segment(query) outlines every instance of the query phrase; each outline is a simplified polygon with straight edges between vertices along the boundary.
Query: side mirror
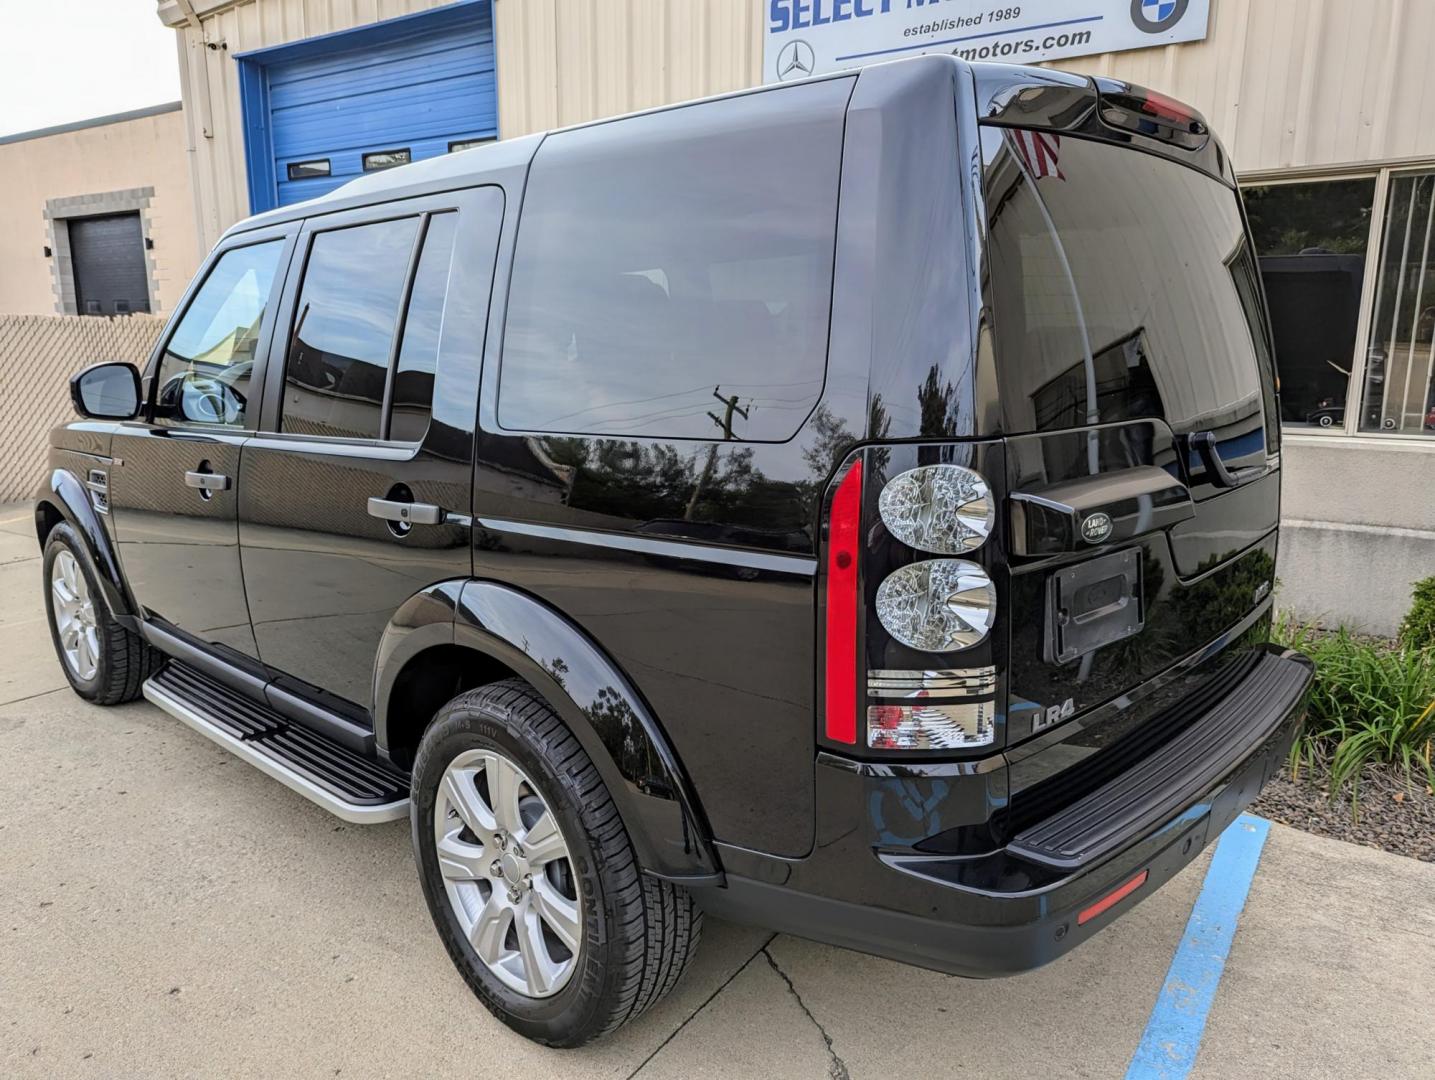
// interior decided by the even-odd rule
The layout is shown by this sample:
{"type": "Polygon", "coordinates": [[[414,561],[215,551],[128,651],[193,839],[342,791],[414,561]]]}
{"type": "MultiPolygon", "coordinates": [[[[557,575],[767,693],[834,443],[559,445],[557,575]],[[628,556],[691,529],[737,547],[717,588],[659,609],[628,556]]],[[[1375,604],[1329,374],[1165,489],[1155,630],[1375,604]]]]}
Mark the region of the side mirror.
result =
{"type": "Polygon", "coordinates": [[[78,414],[88,418],[106,420],[128,420],[138,415],[142,398],[140,375],[135,365],[125,362],[105,362],[90,366],[70,378],[70,390],[72,402],[78,414]]]}

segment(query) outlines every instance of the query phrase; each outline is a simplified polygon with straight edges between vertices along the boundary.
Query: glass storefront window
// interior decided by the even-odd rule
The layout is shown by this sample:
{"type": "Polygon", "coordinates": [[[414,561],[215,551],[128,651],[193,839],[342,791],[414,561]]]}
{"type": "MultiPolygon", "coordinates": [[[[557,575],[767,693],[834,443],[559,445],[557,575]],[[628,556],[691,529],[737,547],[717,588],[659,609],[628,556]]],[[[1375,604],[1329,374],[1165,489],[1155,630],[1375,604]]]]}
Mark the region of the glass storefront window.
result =
{"type": "MultiPolygon", "coordinates": [[[[1244,187],[1243,193],[1270,313],[1281,392],[1281,419],[1286,425],[1342,429],[1354,355],[1376,178],[1371,177],[1244,187]]],[[[1428,302],[1435,303],[1434,288],[1428,302]]]]}
{"type": "Polygon", "coordinates": [[[1435,252],[1432,248],[1432,228],[1435,224],[1435,172],[1392,174],[1386,201],[1377,283],[1366,364],[1360,430],[1398,434],[1435,434],[1435,353],[1432,349],[1432,333],[1435,329],[1435,252]]]}

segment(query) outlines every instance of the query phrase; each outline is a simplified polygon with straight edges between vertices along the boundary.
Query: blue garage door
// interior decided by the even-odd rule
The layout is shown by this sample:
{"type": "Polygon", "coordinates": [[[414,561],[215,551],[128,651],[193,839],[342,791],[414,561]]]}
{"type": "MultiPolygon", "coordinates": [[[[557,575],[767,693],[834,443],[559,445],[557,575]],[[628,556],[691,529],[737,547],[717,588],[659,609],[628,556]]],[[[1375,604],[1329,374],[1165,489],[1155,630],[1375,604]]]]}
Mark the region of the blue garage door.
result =
{"type": "Polygon", "coordinates": [[[246,117],[252,211],[314,198],[365,172],[448,153],[466,143],[497,136],[494,46],[489,2],[471,2],[240,57],[245,110],[264,114],[246,117]]]}

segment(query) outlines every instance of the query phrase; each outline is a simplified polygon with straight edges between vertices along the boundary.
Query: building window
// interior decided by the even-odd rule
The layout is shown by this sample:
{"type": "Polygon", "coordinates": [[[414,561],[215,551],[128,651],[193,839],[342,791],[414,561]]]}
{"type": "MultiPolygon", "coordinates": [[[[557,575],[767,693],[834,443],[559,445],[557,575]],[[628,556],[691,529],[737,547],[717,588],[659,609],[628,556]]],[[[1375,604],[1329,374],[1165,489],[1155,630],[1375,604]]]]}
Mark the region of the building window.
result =
{"type": "Polygon", "coordinates": [[[453,153],[473,148],[496,141],[491,137],[480,138],[450,141],[448,144],[448,152],[453,153]]]}
{"type": "Polygon", "coordinates": [[[1358,328],[1376,178],[1367,177],[1246,187],[1243,192],[1268,304],[1281,386],[1281,419],[1286,424],[1343,430],[1358,328]]]}
{"type": "Polygon", "coordinates": [[[1435,223],[1435,171],[1392,175],[1386,200],[1363,389],[1360,430],[1402,434],[1435,434],[1435,353],[1432,349],[1432,334],[1435,330],[1435,252],[1432,248],[1432,227],[1435,223]]]}
{"type": "Polygon", "coordinates": [[[291,163],[287,164],[287,176],[290,181],[314,178],[330,177],[331,173],[331,164],[329,159],[325,158],[291,163]]]}
{"type": "Polygon", "coordinates": [[[410,163],[411,155],[409,148],[401,148],[367,153],[362,156],[362,167],[364,172],[377,171],[395,167],[410,163]]]}

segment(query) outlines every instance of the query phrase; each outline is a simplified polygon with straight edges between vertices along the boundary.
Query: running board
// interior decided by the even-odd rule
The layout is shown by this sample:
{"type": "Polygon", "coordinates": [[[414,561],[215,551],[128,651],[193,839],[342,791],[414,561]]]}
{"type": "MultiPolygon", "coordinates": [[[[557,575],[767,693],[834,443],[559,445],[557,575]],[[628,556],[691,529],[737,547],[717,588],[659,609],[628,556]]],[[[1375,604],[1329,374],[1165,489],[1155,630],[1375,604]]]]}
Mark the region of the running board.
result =
{"type": "Polygon", "coordinates": [[[374,824],[408,817],[409,805],[407,778],[253,701],[189,667],[172,660],[143,684],[143,694],[149,701],[245,761],[342,820],[358,824],[374,824]]]}

